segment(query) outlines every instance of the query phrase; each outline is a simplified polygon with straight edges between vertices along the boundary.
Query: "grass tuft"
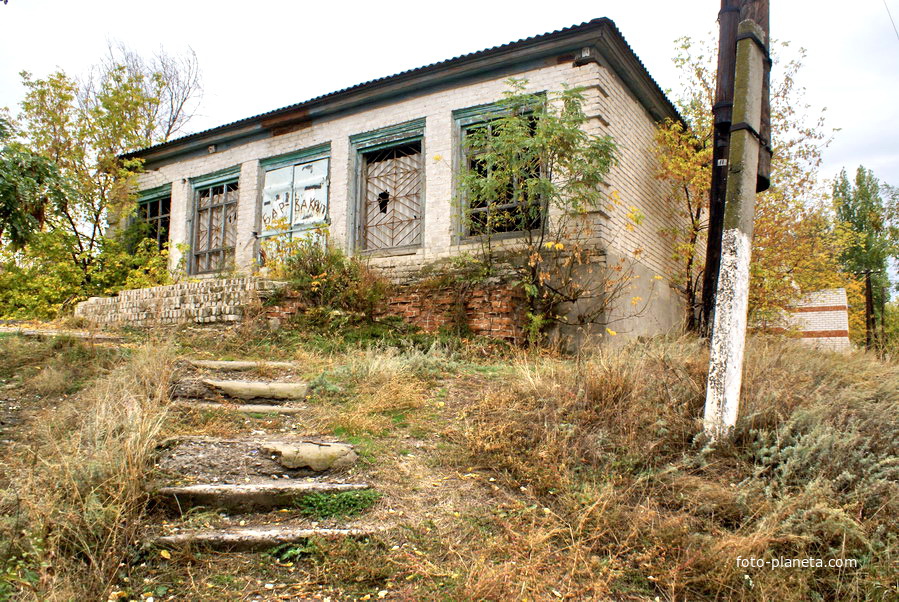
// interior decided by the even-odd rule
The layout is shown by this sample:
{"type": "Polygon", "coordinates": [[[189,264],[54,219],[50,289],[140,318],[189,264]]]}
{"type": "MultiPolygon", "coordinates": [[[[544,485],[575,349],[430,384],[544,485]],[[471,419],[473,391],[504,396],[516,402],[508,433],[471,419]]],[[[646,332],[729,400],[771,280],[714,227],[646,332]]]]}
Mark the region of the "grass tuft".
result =
{"type": "Polygon", "coordinates": [[[296,506],[303,515],[316,519],[341,518],[356,516],[373,506],[382,496],[379,492],[372,490],[363,490],[359,491],[345,491],[333,493],[313,493],[297,499],[296,506]]]}

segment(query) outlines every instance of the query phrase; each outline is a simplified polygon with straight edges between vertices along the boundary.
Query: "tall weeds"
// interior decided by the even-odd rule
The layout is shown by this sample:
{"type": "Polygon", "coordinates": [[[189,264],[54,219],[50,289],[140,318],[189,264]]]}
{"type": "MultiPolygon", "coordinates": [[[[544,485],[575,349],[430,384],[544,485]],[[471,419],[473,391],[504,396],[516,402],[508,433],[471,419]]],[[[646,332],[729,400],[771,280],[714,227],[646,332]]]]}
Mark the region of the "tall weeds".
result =
{"type": "Polygon", "coordinates": [[[2,555],[7,587],[15,587],[23,598],[44,600],[105,599],[120,564],[135,541],[140,517],[146,501],[142,485],[158,433],[164,419],[174,355],[169,344],[157,341],[135,350],[128,359],[101,378],[91,383],[82,393],[46,411],[34,420],[26,444],[14,450],[7,473],[13,476],[3,494],[2,555]]]}
{"type": "Polygon", "coordinates": [[[508,485],[527,492],[536,510],[507,516],[493,526],[501,531],[477,554],[465,589],[477,597],[544,596],[600,597],[630,595],[676,600],[703,598],[742,599],[886,599],[895,592],[895,565],[899,549],[899,387],[899,369],[862,354],[826,354],[776,340],[754,339],[748,353],[741,416],[731,443],[710,450],[700,437],[707,359],[703,344],[691,338],[636,344],[574,364],[543,360],[520,365],[518,376],[468,408],[464,424],[452,433],[469,451],[465,461],[500,471],[508,485]],[[854,559],[860,563],[857,569],[747,570],[736,565],[736,557],[854,559]]]}

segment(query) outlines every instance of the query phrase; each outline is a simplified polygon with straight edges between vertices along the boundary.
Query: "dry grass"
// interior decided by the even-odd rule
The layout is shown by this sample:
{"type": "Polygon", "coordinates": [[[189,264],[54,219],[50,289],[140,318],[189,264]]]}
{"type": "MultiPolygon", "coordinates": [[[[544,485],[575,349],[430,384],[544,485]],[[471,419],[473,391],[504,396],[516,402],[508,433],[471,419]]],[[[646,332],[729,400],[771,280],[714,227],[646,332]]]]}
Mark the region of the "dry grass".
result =
{"type": "Polygon", "coordinates": [[[571,597],[654,596],[670,600],[705,598],[802,600],[817,596],[827,599],[886,599],[895,589],[895,563],[899,549],[894,529],[899,510],[899,369],[861,354],[841,355],[816,352],[776,340],[756,339],[749,352],[742,416],[731,445],[705,449],[700,432],[707,355],[699,341],[682,339],[637,345],[588,359],[582,364],[553,362],[521,365],[519,378],[470,407],[464,424],[453,433],[471,454],[466,460],[498,469],[512,487],[526,486],[543,513],[527,513],[501,522],[505,535],[476,555],[464,590],[475,598],[550,597],[556,592],[571,597]],[[856,570],[815,569],[748,572],[734,564],[737,557],[858,558],[864,565],[856,570]]]}
{"type": "MultiPolygon", "coordinates": [[[[886,599],[896,595],[895,566],[899,552],[899,368],[862,354],[836,355],[805,349],[777,339],[754,339],[749,350],[741,418],[731,444],[710,449],[699,436],[708,356],[700,340],[654,340],[575,360],[524,353],[478,364],[471,356],[436,345],[429,349],[382,347],[319,351],[303,346],[279,349],[279,357],[297,357],[319,379],[297,432],[350,434],[366,460],[356,469],[385,496],[365,520],[399,527],[362,542],[315,542],[296,564],[275,563],[270,556],[177,554],[171,561],[148,557],[121,569],[147,592],[162,584],[178,599],[215,599],[283,595],[354,599],[388,590],[390,599],[513,600],[579,599],[653,600],[886,599]],[[816,569],[747,570],[735,566],[736,557],[858,558],[863,566],[854,570],[816,569]]],[[[19,516],[17,530],[28,528],[29,538],[11,537],[22,563],[12,566],[21,581],[33,570],[35,585],[17,584],[34,598],[61,599],[102,596],[133,535],[143,500],[138,483],[149,445],[165,414],[159,406],[165,394],[138,375],[169,374],[171,359],[135,358],[99,381],[103,388],[86,393],[36,429],[29,454],[17,454],[17,467],[40,457],[20,489],[19,516]],[[121,400],[153,399],[141,408],[133,401],[116,405],[121,400]]],[[[226,434],[252,429],[266,419],[173,412],[163,429],[226,434]]],[[[190,354],[262,357],[280,338],[250,340],[191,342],[190,354]]],[[[267,422],[266,429],[293,429],[292,419],[267,422]]]]}
{"type": "Polygon", "coordinates": [[[4,494],[2,546],[6,585],[15,587],[23,598],[45,600],[100,599],[109,593],[109,585],[135,538],[145,500],[142,483],[156,438],[164,419],[173,361],[170,345],[157,341],[135,350],[129,358],[77,396],[43,412],[32,421],[26,444],[15,447],[7,458],[12,479],[4,494]]]}

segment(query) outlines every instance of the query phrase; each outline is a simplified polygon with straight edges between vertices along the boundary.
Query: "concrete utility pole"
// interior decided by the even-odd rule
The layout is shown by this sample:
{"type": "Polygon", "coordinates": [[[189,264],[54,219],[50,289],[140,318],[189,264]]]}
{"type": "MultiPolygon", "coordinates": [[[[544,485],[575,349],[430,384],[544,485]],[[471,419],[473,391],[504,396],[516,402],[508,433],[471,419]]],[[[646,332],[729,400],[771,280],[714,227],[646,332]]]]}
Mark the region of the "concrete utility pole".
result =
{"type": "Polygon", "coordinates": [[[739,405],[748,310],[749,272],[759,158],[759,152],[762,145],[760,133],[767,52],[766,34],[755,21],[746,19],[738,25],[733,117],[731,129],[720,271],[717,286],[704,421],[704,430],[712,441],[728,436],[736,422],[739,405]]]}
{"type": "MultiPolygon", "coordinates": [[[[710,334],[721,259],[721,251],[728,167],[729,145],[733,108],[735,67],[738,23],[748,19],[756,22],[767,36],[769,25],[769,0],[721,0],[721,8],[718,14],[719,36],[716,90],[713,110],[713,153],[706,255],[699,320],[701,334],[706,336],[710,334]]],[[[760,150],[756,192],[764,191],[770,186],[771,147],[769,143],[770,133],[769,77],[771,62],[766,51],[762,113],[759,131],[762,144],[760,150]]]]}

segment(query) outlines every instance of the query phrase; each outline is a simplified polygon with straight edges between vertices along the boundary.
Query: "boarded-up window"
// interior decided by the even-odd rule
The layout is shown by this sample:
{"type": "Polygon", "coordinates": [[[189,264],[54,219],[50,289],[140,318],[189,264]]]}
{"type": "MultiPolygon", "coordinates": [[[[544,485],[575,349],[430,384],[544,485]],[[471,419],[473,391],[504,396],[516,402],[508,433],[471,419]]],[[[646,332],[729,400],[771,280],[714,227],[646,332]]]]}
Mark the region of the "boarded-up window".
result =
{"type": "Polygon", "coordinates": [[[328,157],[316,160],[294,165],[290,165],[266,171],[264,183],[261,216],[261,237],[303,231],[326,222],[328,211],[328,157]]]}
{"type": "Polygon", "coordinates": [[[364,153],[363,158],[363,182],[362,209],[363,221],[362,236],[363,250],[373,250],[416,245],[421,245],[422,189],[422,165],[421,142],[416,141],[364,153]]]}
{"type": "Polygon", "coordinates": [[[196,189],[196,208],[194,228],[193,254],[194,260],[193,264],[195,273],[205,273],[221,271],[233,264],[236,238],[238,186],[236,181],[196,189]]]}

